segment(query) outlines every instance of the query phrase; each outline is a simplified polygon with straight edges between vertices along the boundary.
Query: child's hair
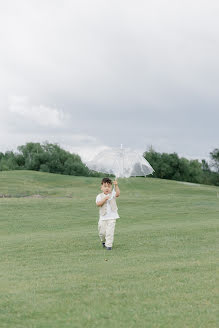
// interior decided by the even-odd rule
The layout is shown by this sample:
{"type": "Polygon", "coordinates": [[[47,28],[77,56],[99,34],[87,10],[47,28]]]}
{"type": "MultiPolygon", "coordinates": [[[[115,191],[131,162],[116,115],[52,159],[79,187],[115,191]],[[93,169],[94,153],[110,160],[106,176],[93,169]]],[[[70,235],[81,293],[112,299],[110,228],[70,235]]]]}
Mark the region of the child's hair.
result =
{"type": "Polygon", "coordinates": [[[106,177],[107,178],[103,178],[101,184],[101,185],[105,183],[112,185],[112,180],[106,177]]]}

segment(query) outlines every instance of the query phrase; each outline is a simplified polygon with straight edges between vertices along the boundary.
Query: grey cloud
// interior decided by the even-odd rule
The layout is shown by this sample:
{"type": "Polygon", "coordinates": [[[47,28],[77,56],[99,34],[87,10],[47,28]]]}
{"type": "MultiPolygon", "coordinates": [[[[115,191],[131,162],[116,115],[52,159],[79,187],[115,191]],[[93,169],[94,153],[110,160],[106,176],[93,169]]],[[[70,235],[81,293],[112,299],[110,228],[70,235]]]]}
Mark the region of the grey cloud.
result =
{"type": "Polygon", "coordinates": [[[1,132],[9,133],[8,147],[14,143],[13,138],[22,136],[20,140],[28,140],[34,135],[40,139],[47,138],[63,143],[67,147],[86,148],[88,143],[91,148],[103,145],[114,146],[122,143],[135,148],[145,149],[151,143],[160,151],[174,151],[196,157],[206,156],[218,143],[219,135],[216,123],[219,119],[218,109],[219,101],[218,91],[219,83],[219,44],[218,33],[219,25],[218,18],[219,6],[218,1],[191,0],[177,1],[173,0],[152,2],[123,0],[106,2],[102,1],[22,1],[6,1],[0,4],[0,48],[1,52],[0,105],[1,119],[0,126],[1,132]],[[42,126],[37,120],[11,113],[7,99],[13,96],[27,96],[30,102],[30,107],[56,108],[67,117],[60,126],[42,126]],[[79,140],[72,135],[88,135],[88,139],[79,140]],[[95,139],[89,144],[90,137],[95,139]]]}

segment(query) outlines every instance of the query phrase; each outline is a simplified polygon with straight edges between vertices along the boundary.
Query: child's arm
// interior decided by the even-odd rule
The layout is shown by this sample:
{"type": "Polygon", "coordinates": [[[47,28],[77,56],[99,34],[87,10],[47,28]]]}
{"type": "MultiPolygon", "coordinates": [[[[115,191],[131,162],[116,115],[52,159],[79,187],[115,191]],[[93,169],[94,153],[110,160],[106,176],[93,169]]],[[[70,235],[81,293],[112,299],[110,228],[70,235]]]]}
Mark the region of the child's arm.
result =
{"type": "Polygon", "coordinates": [[[109,198],[108,194],[106,197],[104,197],[101,201],[97,202],[96,203],[97,206],[100,207],[109,199],[109,198]]]}
{"type": "Polygon", "coordinates": [[[116,197],[119,197],[120,195],[120,189],[119,189],[117,180],[116,180],[112,183],[115,185],[116,197]]]}

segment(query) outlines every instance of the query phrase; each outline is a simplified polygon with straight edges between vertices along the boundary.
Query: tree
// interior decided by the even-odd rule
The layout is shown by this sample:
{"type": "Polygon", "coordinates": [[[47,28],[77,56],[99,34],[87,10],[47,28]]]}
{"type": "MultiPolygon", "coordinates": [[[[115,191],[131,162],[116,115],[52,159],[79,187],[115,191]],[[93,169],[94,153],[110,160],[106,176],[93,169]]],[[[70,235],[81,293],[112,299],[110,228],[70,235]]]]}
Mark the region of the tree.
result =
{"type": "Polygon", "coordinates": [[[20,153],[17,156],[17,158],[22,165],[23,163],[23,168],[30,170],[33,170],[45,172],[55,173],[71,175],[82,175],[86,176],[90,175],[90,171],[81,160],[80,156],[76,154],[72,154],[69,152],[63,149],[57,144],[53,144],[46,142],[44,144],[36,143],[28,143],[25,145],[19,146],[18,149],[20,153]]]}
{"type": "Polygon", "coordinates": [[[21,155],[23,156],[24,160],[24,168],[28,170],[39,170],[40,166],[40,156],[43,152],[42,145],[41,147],[40,143],[36,143],[30,142],[31,143],[26,143],[26,145],[19,146],[18,149],[21,155]]]}
{"type": "Polygon", "coordinates": [[[18,169],[18,165],[17,163],[15,154],[11,151],[7,151],[5,154],[1,153],[0,160],[0,171],[11,170],[13,170],[18,169]]]}
{"type": "Polygon", "coordinates": [[[206,172],[209,172],[210,170],[209,164],[208,164],[206,160],[202,159],[202,170],[206,172]]]}
{"type": "Polygon", "coordinates": [[[197,161],[199,160],[192,160],[190,161],[184,158],[179,158],[176,152],[171,154],[165,153],[158,153],[151,147],[148,151],[144,153],[144,157],[145,157],[155,170],[153,176],[158,178],[174,180],[181,181],[186,181],[190,182],[201,183],[203,179],[203,175],[202,164],[197,161]]]}
{"type": "Polygon", "coordinates": [[[217,173],[219,173],[219,148],[218,150],[217,148],[213,150],[210,154],[211,159],[211,163],[212,167],[214,167],[215,168],[217,173]]]}

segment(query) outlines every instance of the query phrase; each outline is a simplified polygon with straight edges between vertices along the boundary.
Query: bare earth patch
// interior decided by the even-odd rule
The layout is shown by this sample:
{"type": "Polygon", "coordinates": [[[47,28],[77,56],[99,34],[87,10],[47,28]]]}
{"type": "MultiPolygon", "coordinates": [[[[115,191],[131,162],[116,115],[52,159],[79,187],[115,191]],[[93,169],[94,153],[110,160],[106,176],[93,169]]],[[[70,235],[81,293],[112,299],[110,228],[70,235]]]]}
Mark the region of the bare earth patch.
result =
{"type": "Polygon", "coordinates": [[[0,198],[44,198],[44,196],[38,194],[32,195],[18,195],[20,194],[16,195],[2,194],[0,194],[0,198]]]}
{"type": "Polygon", "coordinates": [[[188,185],[196,186],[200,186],[200,184],[192,183],[188,182],[184,182],[178,181],[178,183],[188,185]]]}

